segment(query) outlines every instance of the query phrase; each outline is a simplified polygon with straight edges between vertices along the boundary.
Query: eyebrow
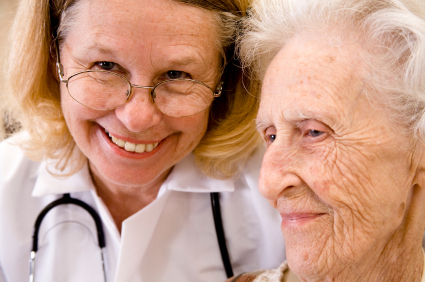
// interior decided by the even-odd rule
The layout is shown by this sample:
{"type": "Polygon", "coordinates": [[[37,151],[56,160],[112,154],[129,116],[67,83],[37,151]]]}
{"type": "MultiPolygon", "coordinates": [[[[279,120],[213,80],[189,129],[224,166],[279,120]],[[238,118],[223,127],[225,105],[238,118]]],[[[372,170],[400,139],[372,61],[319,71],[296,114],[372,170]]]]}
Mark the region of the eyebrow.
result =
{"type": "MultiPolygon", "coordinates": [[[[167,64],[169,64],[179,66],[185,66],[193,64],[198,65],[202,65],[203,60],[202,59],[198,59],[192,55],[178,54],[180,55],[175,55],[167,56],[167,64]]],[[[93,52],[93,50],[97,53],[101,54],[102,55],[107,55],[116,58],[119,52],[115,51],[111,48],[99,43],[94,42],[87,45],[88,46],[83,46],[82,50],[85,52],[93,52]]]]}
{"type": "Polygon", "coordinates": [[[261,120],[257,117],[255,120],[256,126],[256,130],[259,131],[264,128],[268,127],[272,124],[263,121],[261,120]]]}
{"type": "Polygon", "coordinates": [[[103,55],[107,55],[112,57],[116,57],[115,53],[112,49],[108,48],[103,45],[95,43],[91,43],[87,45],[83,45],[81,49],[77,49],[77,53],[75,54],[80,54],[80,56],[84,54],[86,54],[90,52],[94,52],[103,55]]]}

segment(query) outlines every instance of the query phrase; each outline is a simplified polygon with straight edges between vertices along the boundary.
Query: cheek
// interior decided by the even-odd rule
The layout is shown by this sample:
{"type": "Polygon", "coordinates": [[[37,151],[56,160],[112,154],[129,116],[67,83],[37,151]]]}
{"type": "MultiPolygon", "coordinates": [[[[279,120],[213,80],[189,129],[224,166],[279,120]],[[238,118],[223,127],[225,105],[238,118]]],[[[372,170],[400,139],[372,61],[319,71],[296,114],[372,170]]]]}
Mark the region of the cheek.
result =
{"type": "Polygon", "coordinates": [[[199,142],[204,135],[207,129],[208,121],[208,115],[209,117],[208,110],[200,113],[193,116],[180,118],[168,117],[164,116],[164,120],[167,125],[171,128],[182,133],[182,137],[184,137],[184,140],[191,140],[191,142],[199,142]]]}
{"type": "Polygon", "coordinates": [[[310,147],[302,149],[301,154],[300,152],[303,174],[303,179],[312,190],[321,198],[325,199],[329,198],[337,183],[341,182],[340,178],[341,176],[337,168],[338,164],[337,151],[334,142],[331,142],[314,148],[310,147]]]}
{"type": "Polygon", "coordinates": [[[327,154],[328,158],[324,160],[317,159],[315,163],[310,162],[310,171],[312,179],[309,185],[317,196],[332,207],[337,216],[344,219],[343,222],[350,222],[354,219],[367,222],[372,226],[371,222],[386,222],[390,224],[400,220],[399,213],[399,207],[404,205],[405,198],[408,196],[403,193],[403,183],[394,179],[392,175],[396,175],[399,180],[405,177],[405,174],[399,175],[390,169],[390,166],[394,166],[392,161],[387,159],[383,158],[382,154],[378,154],[367,148],[360,149],[356,148],[339,146],[333,150],[332,154],[327,154]]]}
{"type": "Polygon", "coordinates": [[[83,106],[77,102],[64,91],[68,91],[65,89],[61,91],[61,107],[68,129],[71,133],[75,140],[82,136],[77,136],[83,134],[82,130],[87,130],[87,134],[89,130],[85,128],[91,124],[91,121],[95,120],[107,114],[107,112],[95,111],[83,106]]]}
{"type": "Polygon", "coordinates": [[[336,211],[346,211],[363,209],[368,203],[374,201],[369,194],[372,190],[370,179],[371,177],[369,160],[357,150],[354,150],[341,146],[335,142],[331,142],[322,146],[313,149],[309,148],[308,153],[304,149],[303,159],[304,167],[304,180],[314,193],[324,202],[332,207],[336,211]]]}

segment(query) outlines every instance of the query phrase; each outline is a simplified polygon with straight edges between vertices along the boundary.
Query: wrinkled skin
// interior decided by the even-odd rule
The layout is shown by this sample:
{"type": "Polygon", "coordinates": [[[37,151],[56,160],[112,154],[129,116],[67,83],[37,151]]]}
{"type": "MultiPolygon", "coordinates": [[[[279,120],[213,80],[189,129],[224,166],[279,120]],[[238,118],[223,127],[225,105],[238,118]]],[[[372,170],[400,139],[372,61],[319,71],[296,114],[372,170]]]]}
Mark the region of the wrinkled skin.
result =
{"type": "Polygon", "coordinates": [[[412,140],[400,133],[400,127],[392,122],[384,108],[378,103],[369,101],[363,91],[365,86],[361,74],[360,45],[353,44],[340,49],[326,45],[312,34],[293,38],[272,61],[265,75],[257,124],[268,146],[263,162],[260,179],[260,191],[282,215],[282,230],[287,246],[287,256],[290,268],[304,281],[416,281],[420,276],[423,264],[423,256],[421,252],[422,224],[415,226],[410,223],[423,215],[423,204],[412,202],[413,195],[423,202],[422,171],[422,155],[412,140]],[[387,268],[392,263],[397,264],[394,258],[411,249],[412,260],[417,262],[408,280],[389,280],[383,273],[395,276],[387,268]]]}

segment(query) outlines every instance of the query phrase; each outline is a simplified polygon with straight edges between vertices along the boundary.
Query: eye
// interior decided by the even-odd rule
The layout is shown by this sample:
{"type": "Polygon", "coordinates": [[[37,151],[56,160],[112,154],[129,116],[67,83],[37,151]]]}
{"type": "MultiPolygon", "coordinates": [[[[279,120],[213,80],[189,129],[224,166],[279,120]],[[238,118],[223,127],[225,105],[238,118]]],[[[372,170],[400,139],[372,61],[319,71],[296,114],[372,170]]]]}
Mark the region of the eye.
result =
{"type": "Polygon", "coordinates": [[[94,64],[103,70],[109,70],[107,71],[113,70],[116,65],[115,63],[106,61],[102,61],[104,62],[97,62],[94,64]]]}
{"type": "Polygon", "coordinates": [[[303,139],[308,142],[314,142],[314,143],[323,141],[324,140],[329,136],[329,134],[332,130],[325,124],[320,121],[312,119],[302,121],[298,126],[302,133],[303,139]]]}
{"type": "Polygon", "coordinates": [[[186,79],[190,78],[190,75],[188,73],[181,71],[174,70],[170,70],[164,74],[164,79],[168,80],[171,79],[186,79]]]}
{"type": "Polygon", "coordinates": [[[266,143],[267,147],[271,145],[275,140],[277,137],[276,133],[276,129],[273,127],[271,127],[266,129],[264,135],[264,139],[266,143]]]}
{"type": "Polygon", "coordinates": [[[273,135],[270,135],[267,137],[268,141],[272,142],[271,143],[275,141],[276,137],[276,135],[272,134],[273,135]]]}
{"type": "Polygon", "coordinates": [[[322,131],[317,130],[313,129],[311,130],[309,130],[307,134],[312,137],[315,138],[313,137],[318,137],[322,135],[323,134],[325,133],[322,131]]]}

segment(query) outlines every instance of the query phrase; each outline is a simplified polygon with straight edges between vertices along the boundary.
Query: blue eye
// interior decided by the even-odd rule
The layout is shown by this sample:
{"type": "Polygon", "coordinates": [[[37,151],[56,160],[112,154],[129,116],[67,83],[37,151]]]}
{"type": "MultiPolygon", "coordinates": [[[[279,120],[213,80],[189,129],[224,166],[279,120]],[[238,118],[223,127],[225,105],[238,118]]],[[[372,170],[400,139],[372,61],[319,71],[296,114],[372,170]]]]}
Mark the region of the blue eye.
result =
{"type": "Polygon", "coordinates": [[[275,141],[276,137],[276,135],[272,135],[274,134],[268,136],[268,141],[272,142],[271,143],[275,141]]]}
{"type": "Polygon", "coordinates": [[[98,62],[97,65],[104,70],[112,70],[114,68],[115,64],[116,63],[110,62],[105,61],[103,62],[98,62]]]}
{"type": "Polygon", "coordinates": [[[308,135],[310,135],[312,137],[318,137],[324,133],[324,132],[316,130],[310,130],[308,131],[308,135]]]}

